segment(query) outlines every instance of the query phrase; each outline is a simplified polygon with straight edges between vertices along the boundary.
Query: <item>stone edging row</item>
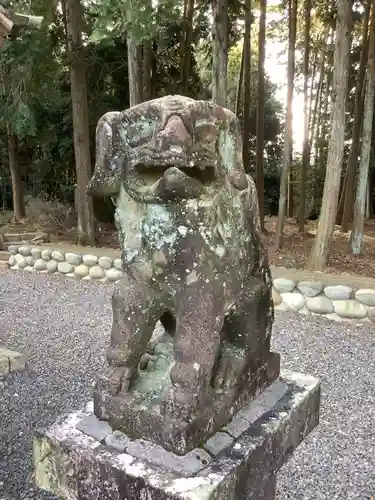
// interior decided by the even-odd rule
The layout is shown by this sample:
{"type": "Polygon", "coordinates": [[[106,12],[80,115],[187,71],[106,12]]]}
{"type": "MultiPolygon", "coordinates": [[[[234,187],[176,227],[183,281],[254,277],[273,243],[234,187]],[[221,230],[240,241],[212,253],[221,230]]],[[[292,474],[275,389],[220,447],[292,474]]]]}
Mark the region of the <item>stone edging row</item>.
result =
{"type": "MultiPolygon", "coordinates": [[[[293,311],[307,315],[320,315],[335,321],[361,321],[375,323],[375,280],[363,279],[362,288],[359,278],[355,284],[337,284],[338,276],[334,276],[330,285],[329,276],[323,275],[316,281],[311,279],[311,273],[304,279],[305,272],[295,270],[294,279],[290,269],[284,271],[288,278],[279,276],[284,273],[280,267],[272,270],[274,276],[272,293],[276,311],[293,311]]],[[[118,251],[84,248],[79,253],[80,247],[65,249],[61,247],[57,249],[46,246],[35,246],[24,244],[19,245],[15,244],[8,247],[10,254],[9,265],[12,269],[33,271],[45,273],[60,274],[86,280],[98,280],[104,282],[116,282],[123,276],[122,263],[118,251]]]]}
{"type": "Polygon", "coordinates": [[[375,323],[375,289],[363,288],[356,288],[346,285],[324,285],[320,282],[316,281],[299,281],[280,277],[273,280],[273,288],[272,293],[275,306],[275,310],[284,311],[289,310],[308,315],[321,315],[335,321],[370,321],[375,323]]]}
{"type": "Polygon", "coordinates": [[[66,252],[61,249],[55,249],[47,247],[38,247],[26,245],[19,246],[15,245],[11,245],[8,249],[11,254],[9,261],[10,269],[34,271],[55,274],[60,274],[81,279],[90,280],[110,281],[114,282],[119,280],[122,276],[122,264],[120,258],[113,259],[112,257],[104,255],[100,256],[83,253],[84,254],[68,251],[66,252]]]}

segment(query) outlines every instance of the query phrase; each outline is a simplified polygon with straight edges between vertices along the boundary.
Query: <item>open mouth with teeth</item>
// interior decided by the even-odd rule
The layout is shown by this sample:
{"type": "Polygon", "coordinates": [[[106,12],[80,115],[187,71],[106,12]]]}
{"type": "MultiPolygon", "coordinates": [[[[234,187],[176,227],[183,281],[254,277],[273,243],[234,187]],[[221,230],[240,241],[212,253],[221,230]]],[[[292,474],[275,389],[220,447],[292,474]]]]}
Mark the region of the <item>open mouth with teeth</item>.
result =
{"type": "Polygon", "coordinates": [[[193,162],[177,160],[173,161],[168,160],[164,162],[155,160],[150,162],[140,162],[132,166],[131,174],[127,178],[127,189],[131,191],[133,197],[138,198],[144,202],[149,203],[162,203],[180,199],[186,199],[199,198],[205,194],[209,188],[217,183],[216,166],[213,162],[193,162]]]}
{"type": "Polygon", "coordinates": [[[192,166],[178,166],[172,167],[169,165],[156,165],[148,166],[144,164],[138,164],[134,169],[136,176],[147,185],[152,185],[159,180],[166,177],[170,174],[179,172],[182,180],[184,176],[200,183],[204,186],[208,186],[214,183],[216,179],[216,173],[214,165],[209,165],[204,167],[192,166]]]}

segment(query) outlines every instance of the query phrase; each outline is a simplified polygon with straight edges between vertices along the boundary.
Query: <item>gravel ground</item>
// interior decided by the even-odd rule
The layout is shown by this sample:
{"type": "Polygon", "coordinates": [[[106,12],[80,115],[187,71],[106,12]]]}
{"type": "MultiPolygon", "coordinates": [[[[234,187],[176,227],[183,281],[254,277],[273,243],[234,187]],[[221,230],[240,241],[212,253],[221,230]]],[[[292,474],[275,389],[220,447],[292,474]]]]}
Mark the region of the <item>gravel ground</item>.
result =
{"type": "MultiPolygon", "coordinates": [[[[50,424],[62,413],[80,408],[84,400],[89,399],[91,386],[96,372],[104,365],[104,351],[111,320],[110,302],[111,286],[66,280],[62,277],[5,271],[0,276],[0,342],[5,342],[8,347],[26,352],[29,358],[29,367],[24,373],[10,375],[0,381],[0,500],[53,500],[51,496],[35,491],[32,487],[31,437],[34,429],[50,424]]],[[[293,458],[279,473],[277,500],[323,500],[370,499],[375,493],[375,434],[373,428],[375,413],[373,398],[375,391],[374,375],[375,328],[334,323],[316,317],[311,319],[284,312],[275,319],[274,349],[282,353],[282,366],[317,376],[322,379],[322,404],[320,425],[299,448],[293,458]]]]}

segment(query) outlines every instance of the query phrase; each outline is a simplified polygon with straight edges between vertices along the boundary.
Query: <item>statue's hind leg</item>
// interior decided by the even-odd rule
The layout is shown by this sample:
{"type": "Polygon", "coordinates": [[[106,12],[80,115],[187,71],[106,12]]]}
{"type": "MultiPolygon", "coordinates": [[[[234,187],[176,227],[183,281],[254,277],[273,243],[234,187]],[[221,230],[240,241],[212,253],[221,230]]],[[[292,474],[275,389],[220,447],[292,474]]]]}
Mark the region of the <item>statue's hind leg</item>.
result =
{"type": "Polygon", "coordinates": [[[253,373],[268,359],[273,318],[273,307],[270,289],[268,283],[254,277],[250,279],[248,285],[241,295],[240,299],[228,316],[225,317],[223,343],[213,385],[218,390],[227,391],[234,387],[244,373],[253,373]]]}

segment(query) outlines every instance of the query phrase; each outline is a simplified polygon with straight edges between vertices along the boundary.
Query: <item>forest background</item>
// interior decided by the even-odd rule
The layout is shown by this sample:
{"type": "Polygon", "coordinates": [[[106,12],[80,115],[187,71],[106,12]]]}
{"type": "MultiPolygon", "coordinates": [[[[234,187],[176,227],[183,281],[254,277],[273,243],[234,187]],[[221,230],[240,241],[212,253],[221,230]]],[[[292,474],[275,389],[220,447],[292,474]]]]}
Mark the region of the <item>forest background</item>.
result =
{"type": "Polygon", "coordinates": [[[375,54],[375,9],[373,1],[327,0],[252,1],[248,0],[62,0],[13,0],[8,7],[13,11],[43,16],[44,20],[39,30],[25,29],[2,46],[0,53],[0,228],[3,232],[38,229],[50,234],[52,238],[84,244],[107,246],[118,246],[113,224],[113,205],[111,200],[93,200],[84,194],[95,158],[95,127],[100,116],[109,110],[121,110],[145,100],[170,94],[180,94],[199,99],[210,99],[233,110],[240,118],[244,139],[243,155],[245,168],[256,179],[265,242],[273,265],[375,275],[375,227],[372,221],[375,209],[374,128],[375,54]]]}

